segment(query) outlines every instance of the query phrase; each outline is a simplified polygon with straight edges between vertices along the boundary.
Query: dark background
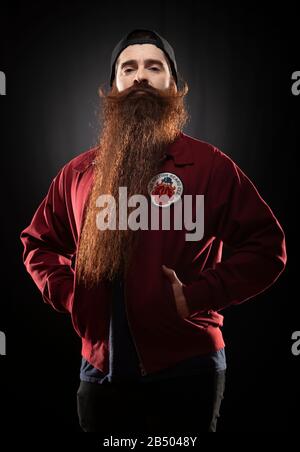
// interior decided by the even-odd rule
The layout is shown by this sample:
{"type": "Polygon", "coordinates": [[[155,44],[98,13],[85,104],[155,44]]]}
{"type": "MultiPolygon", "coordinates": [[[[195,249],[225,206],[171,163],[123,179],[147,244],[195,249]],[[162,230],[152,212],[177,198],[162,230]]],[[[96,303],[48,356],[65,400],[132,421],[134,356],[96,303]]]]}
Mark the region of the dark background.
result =
{"type": "Polygon", "coordinates": [[[23,267],[20,233],[29,223],[36,209],[48,190],[51,180],[65,163],[94,144],[97,137],[98,87],[103,84],[108,85],[110,56],[112,49],[125,33],[135,28],[151,28],[162,34],[174,47],[180,74],[188,82],[190,90],[187,99],[191,119],[184,132],[216,145],[233,159],[251,179],[274,212],[286,232],[289,260],[286,270],[270,289],[240,306],[226,309],[224,331],[228,364],[227,385],[218,431],[231,432],[289,431],[296,423],[295,411],[299,394],[297,374],[300,358],[291,354],[291,332],[300,329],[297,293],[288,290],[288,279],[297,283],[297,273],[292,271],[296,258],[296,218],[290,218],[291,206],[297,206],[297,174],[296,153],[299,146],[298,136],[300,96],[291,95],[291,74],[300,68],[296,36],[296,8],[291,2],[280,10],[270,6],[221,6],[211,2],[155,2],[145,3],[133,1],[118,5],[114,2],[104,3],[68,2],[27,2],[20,6],[1,6],[1,44],[0,69],[6,73],[8,95],[0,97],[1,131],[1,216],[2,288],[0,310],[0,328],[7,336],[7,356],[0,356],[1,372],[1,406],[8,426],[29,430],[79,432],[76,409],[76,391],[79,384],[80,342],[67,315],[58,314],[42,302],[42,296],[23,267]]]}

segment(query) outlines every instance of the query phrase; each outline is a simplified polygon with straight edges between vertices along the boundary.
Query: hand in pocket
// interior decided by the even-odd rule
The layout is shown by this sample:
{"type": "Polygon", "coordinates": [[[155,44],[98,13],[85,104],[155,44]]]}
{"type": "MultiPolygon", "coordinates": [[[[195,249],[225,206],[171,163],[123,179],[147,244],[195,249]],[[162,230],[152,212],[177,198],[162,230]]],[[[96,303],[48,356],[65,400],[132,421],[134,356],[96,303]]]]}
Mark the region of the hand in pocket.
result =
{"type": "Polygon", "coordinates": [[[176,307],[179,314],[182,318],[185,318],[189,316],[189,311],[186,299],[184,295],[182,287],[183,287],[183,283],[181,282],[177,276],[175,271],[173,269],[169,268],[164,265],[162,265],[162,266],[164,273],[167,277],[172,286],[174,297],[176,303],[176,307]]]}

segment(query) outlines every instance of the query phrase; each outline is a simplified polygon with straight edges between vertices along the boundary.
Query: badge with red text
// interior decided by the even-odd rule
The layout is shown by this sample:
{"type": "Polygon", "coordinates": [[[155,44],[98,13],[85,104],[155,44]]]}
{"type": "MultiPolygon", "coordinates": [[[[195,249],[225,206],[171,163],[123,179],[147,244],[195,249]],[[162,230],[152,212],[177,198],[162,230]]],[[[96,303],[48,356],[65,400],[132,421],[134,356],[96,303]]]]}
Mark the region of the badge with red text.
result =
{"type": "Polygon", "coordinates": [[[163,207],[167,207],[174,203],[179,199],[180,199],[183,192],[183,183],[177,175],[167,172],[163,172],[165,173],[160,173],[152,178],[148,185],[148,192],[150,196],[152,201],[156,206],[163,207]]]}

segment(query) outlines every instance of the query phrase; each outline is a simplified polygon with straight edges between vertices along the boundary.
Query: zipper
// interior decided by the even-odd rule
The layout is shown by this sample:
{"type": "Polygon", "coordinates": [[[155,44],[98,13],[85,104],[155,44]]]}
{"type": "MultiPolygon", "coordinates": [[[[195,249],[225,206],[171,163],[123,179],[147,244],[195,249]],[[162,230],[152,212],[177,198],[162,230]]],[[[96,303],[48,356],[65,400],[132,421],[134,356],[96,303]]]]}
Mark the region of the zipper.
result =
{"type": "Polygon", "coordinates": [[[126,300],[125,285],[123,286],[122,280],[121,282],[120,280],[120,284],[123,291],[124,297],[124,301],[127,318],[129,329],[130,330],[132,339],[135,346],[136,351],[139,359],[139,366],[141,370],[141,373],[143,376],[147,374],[143,365],[142,359],[137,346],[130,323],[128,313],[126,300]]]}

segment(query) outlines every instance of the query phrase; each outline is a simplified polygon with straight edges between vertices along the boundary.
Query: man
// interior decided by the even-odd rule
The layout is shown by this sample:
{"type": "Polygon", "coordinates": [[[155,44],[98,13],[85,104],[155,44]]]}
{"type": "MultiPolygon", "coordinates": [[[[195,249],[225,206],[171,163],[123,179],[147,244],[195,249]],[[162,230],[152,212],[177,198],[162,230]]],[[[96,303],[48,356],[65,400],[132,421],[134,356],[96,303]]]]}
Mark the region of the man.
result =
{"type": "Polygon", "coordinates": [[[149,30],[134,30],[122,39],[111,53],[111,91],[107,94],[101,91],[103,99],[103,122],[98,146],[78,156],[64,166],[52,182],[48,193],[35,214],[31,223],[21,234],[26,268],[42,293],[43,299],[58,311],[70,313],[74,328],[82,340],[82,361],[78,394],[78,413],[83,431],[114,432],[215,432],[224,390],[226,362],[221,329],[223,317],[218,311],[251,298],[271,285],[284,269],[286,259],[284,235],[278,222],[249,179],[231,159],[212,145],[190,137],[181,131],[188,117],[183,101],[188,87],[179,88],[175,54],[169,43],[157,33],[149,30]],[[157,214],[161,222],[166,211],[171,215],[167,227],[151,227],[150,220],[157,214]],[[203,229],[197,239],[186,234],[187,224],[196,229],[202,221],[203,229]],[[182,214],[178,207],[183,206],[191,222],[179,227],[182,214]],[[223,241],[233,251],[225,261],[221,260],[223,241]],[[137,213],[132,210],[137,194],[143,207],[137,213]]]}

